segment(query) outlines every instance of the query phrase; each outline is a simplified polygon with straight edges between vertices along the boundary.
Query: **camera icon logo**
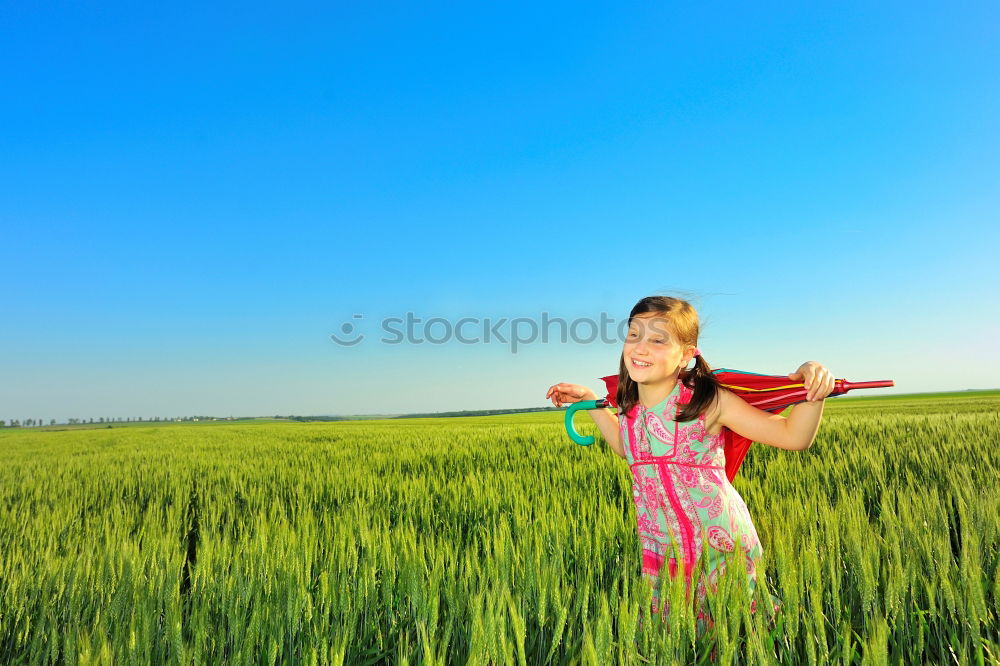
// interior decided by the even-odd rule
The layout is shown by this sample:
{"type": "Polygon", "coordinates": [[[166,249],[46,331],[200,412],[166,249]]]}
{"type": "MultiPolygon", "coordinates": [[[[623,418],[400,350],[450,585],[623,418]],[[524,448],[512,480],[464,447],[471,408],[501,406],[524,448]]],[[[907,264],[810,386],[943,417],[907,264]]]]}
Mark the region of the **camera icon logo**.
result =
{"type": "MultiPolygon", "coordinates": [[[[343,339],[336,334],[329,335],[333,341],[339,345],[344,346],[353,346],[361,342],[365,336],[359,333],[353,338],[343,339]]],[[[345,336],[351,336],[355,331],[355,324],[351,322],[345,322],[340,327],[341,333],[345,336]]],[[[363,314],[354,314],[352,319],[363,319],[363,314]]]]}

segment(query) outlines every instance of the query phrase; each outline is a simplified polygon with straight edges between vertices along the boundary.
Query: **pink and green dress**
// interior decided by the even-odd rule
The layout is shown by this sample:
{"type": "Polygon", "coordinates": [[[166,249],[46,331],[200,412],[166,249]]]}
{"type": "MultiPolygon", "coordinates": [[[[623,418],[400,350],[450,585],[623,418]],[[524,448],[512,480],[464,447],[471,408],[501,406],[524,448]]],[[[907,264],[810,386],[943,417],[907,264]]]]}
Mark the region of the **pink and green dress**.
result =
{"type": "MultiPolygon", "coordinates": [[[[725,566],[725,554],[737,548],[742,549],[751,592],[756,584],[757,561],[763,551],[744,501],[726,477],[722,434],[711,435],[706,432],[704,413],[694,420],[679,423],[673,420],[679,403],[688,403],[693,392],[678,381],[671,393],[651,409],[637,403],[626,418],[620,418],[620,433],[632,474],[638,533],[642,550],[642,576],[653,586],[653,613],[660,612],[659,592],[654,585],[665,563],[672,578],[679,566],[673,555],[675,546],[680,556],[686,583],[689,587],[696,563],[703,554],[703,541],[708,543],[704,561],[708,583],[714,587],[725,566]]],[[[698,608],[704,610],[706,576],[701,575],[697,587],[698,608]]]]}

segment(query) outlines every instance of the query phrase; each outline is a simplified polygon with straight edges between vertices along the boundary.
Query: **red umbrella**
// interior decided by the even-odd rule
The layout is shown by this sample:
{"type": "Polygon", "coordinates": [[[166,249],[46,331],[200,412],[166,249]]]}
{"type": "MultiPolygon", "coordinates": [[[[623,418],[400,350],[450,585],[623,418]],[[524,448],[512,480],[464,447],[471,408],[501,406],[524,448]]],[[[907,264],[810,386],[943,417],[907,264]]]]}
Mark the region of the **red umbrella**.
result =
{"type": "MultiPolygon", "coordinates": [[[[787,375],[768,375],[721,368],[712,371],[721,385],[735,394],[751,405],[768,412],[777,413],[791,405],[807,401],[807,392],[803,383],[790,380],[787,375]]],[[[741,436],[727,428],[723,428],[724,446],[726,461],[726,471],[729,481],[733,480],[751,444],[751,440],[741,436]]],[[[831,397],[842,395],[854,389],[893,387],[895,383],[891,380],[858,382],[850,382],[837,378],[831,397]]],[[[604,399],[610,404],[617,407],[618,374],[601,378],[607,386],[608,394],[604,399]]]]}

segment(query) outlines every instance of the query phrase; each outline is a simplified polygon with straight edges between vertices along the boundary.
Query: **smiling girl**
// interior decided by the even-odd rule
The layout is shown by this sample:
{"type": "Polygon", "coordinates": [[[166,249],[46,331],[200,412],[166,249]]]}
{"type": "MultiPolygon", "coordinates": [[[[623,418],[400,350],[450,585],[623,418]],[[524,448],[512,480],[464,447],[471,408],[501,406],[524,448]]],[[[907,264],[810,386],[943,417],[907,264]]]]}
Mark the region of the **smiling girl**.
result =
{"type": "MultiPolygon", "coordinates": [[[[788,377],[804,383],[809,401],[794,406],[787,417],[761,411],[719,385],[697,346],[699,331],[698,314],[686,300],[652,295],[639,301],[629,313],[629,327],[620,360],[617,415],[605,408],[588,411],[613,451],[628,461],[632,475],[638,534],[641,542],[643,577],[653,586],[653,613],[660,612],[659,590],[654,586],[665,564],[672,578],[681,569],[689,588],[695,564],[703,556],[707,570],[697,586],[700,619],[709,619],[704,606],[706,577],[713,589],[723,571],[726,554],[738,548],[743,552],[751,593],[756,584],[757,565],[763,550],[744,501],[726,477],[722,429],[727,428],[754,441],[791,451],[805,450],[812,444],[820,423],[825,398],[834,390],[834,379],[827,369],[815,362],[806,362],[788,377]],[[680,562],[670,555],[680,553],[680,562]]],[[[599,397],[589,388],[562,382],[550,387],[546,395],[556,406],[599,397]]]]}

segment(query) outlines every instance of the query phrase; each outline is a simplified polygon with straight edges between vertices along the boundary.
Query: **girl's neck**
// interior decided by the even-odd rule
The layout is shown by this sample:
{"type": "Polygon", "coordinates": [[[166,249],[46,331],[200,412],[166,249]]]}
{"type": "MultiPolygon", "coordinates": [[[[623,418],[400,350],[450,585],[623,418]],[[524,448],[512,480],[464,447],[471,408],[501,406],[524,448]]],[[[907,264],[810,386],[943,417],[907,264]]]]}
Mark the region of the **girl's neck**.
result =
{"type": "Polygon", "coordinates": [[[679,373],[678,373],[656,384],[638,384],[638,395],[640,404],[648,409],[657,405],[672,392],[676,385],[679,378],[679,373]]]}

